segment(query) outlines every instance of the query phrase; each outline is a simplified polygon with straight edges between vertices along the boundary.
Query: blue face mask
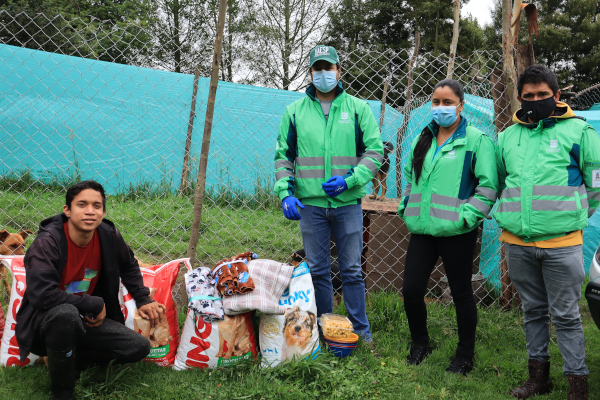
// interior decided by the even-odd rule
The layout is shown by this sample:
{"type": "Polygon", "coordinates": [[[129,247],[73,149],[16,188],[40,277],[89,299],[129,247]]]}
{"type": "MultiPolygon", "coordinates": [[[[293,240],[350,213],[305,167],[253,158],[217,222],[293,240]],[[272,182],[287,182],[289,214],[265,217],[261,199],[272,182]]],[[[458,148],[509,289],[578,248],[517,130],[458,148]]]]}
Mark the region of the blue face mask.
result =
{"type": "Polygon", "coordinates": [[[323,93],[327,93],[334,89],[337,85],[337,71],[330,71],[322,70],[320,71],[313,71],[312,74],[313,76],[312,81],[314,85],[319,91],[323,93]]]}
{"type": "Polygon", "coordinates": [[[456,114],[456,110],[457,106],[436,106],[432,108],[431,114],[434,120],[437,124],[443,127],[448,127],[452,125],[457,121],[458,115],[456,114]]]}

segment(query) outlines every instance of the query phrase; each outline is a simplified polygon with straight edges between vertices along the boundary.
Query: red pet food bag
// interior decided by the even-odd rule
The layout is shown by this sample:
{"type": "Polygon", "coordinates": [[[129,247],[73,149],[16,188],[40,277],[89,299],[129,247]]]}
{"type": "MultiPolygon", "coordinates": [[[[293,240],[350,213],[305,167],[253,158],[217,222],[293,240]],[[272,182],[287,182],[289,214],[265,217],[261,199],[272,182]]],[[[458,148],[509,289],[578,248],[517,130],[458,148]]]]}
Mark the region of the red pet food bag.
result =
{"type": "Polygon", "coordinates": [[[20,353],[15,334],[16,320],[17,313],[20,307],[26,287],[26,276],[23,262],[24,256],[3,256],[0,260],[10,271],[12,275],[12,289],[1,341],[0,342],[0,366],[23,366],[30,365],[38,359],[39,357],[30,353],[24,362],[20,362],[20,353]]]}
{"type": "Polygon", "coordinates": [[[160,265],[140,268],[143,278],[144,285],[150,289],[150,295],[155,301],[166,306],[166,316],[156,327],[152,328],[149,322],[139,316],[134,299],[122,283],[119,294],[119,299],[125,320],[125,325],[148,338],[151,344],[151,351],[145,361],[154,362],[161,366],[172,366],[175,360],[179,339],[178,313],[172,293],[182,262],[189,268],[189,259],[179,259],[160,265]]]}

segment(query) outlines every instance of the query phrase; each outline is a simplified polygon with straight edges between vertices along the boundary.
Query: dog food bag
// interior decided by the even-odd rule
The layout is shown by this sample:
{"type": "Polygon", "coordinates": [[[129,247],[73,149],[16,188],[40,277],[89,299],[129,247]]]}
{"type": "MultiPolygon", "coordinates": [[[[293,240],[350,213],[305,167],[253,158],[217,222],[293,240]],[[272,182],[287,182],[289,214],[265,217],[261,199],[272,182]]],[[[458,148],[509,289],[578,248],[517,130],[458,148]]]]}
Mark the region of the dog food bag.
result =
{"type": "Polygon", "coordinates": [[[175,360],[179,339],[178,313],[172,293],[182,262],[190,270],[189,259],[179,259],[160,265],[140,268],[145,286],[150,288],[150,297],[159,303],[166,306],[166,314],[156,327],[152,328],[149,321],[144,319],[138,314],[135,301],[121,282],[119,300],[121,304],[121,309],[125,318],[125,325],[146,337],[150,340],[151,350],[146,360],[162,366],[172,366],[175,360]]]}
{"type": "Polygon", "coordinates": [[[261,365],[273,367],[285,360],[290,360],[296,358],[311,357],[315,358],[320,351],[320,346],[316,314],[317,312],[314,290],[309,268],[304,261],[293,272],[289,286],[284,292],[278,304],[287,308],[284,315],[276,315],[262,314],[260,320],[259,339],[262,358],[261,365]]]}
{"type": "Polygon", "coordinates": [[[177,355],[174,366],[175,370],[184,370],[192,368],[213,368],[231,366],[243,360],[251,359],[256,360],[258,354],[255,334],[250,312],[231,316],[226,315],[223,321],[208,323],[200,316],[196,315],[193,310],[188,310],[177,355]]]}
{"type": "Polygon", "coordinates": [[[38,356],[30,354],[24,362],[20,363],[20,353],[15,332],[17,313],[20,307],[26,287],[26,277],[25,268],[23,262],[24,256],[3,256],[0,260],[10,271],[13,277],[12,284],[11,295],[2,337],[0,344],[0,366],[21,366],[30,365],[38,359],[38,356]]]}
{"type": "Polygon", "coordinates": [[[333,314],[322,314],[319,319],[319,323],[322,329],[324,336],[334,338],[349,338],[353,332],[353,326],[350,320],[346,317],[341,315],[333,314]]]}

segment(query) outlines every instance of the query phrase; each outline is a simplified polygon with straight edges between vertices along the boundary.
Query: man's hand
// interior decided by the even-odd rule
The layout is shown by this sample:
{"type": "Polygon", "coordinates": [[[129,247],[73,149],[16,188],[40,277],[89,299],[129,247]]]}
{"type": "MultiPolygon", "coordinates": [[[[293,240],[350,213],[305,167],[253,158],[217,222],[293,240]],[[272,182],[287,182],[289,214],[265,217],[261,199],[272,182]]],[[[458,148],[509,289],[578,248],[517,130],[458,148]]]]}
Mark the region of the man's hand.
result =
{"type": "Polygon", "coordinates": [[[86,325],[89,327],[97,327],[101,325],[106,316],[106,307],[104,304],[102,311],[96,317],[92,318],[85,316],[86,322],[87,320],[86,325]]]}
{"type": "Polygon", "coordinates": [[[162,318],[162,317],[166,311],[166,307],[163,305],[156,302],[152,302],[141,307],[138,310],[139,315],[143,318],[150,321],[151,326],[155,327],[162,318]]]}
{"type": "Polygon", "coordinates": [[[290,220],[300,220],[301,217],[298,211],[297,207],[304,208],[304,206],[296,197],[292,196],[287,196],[282,202],[282,209],[285,217],[290,220]]]}
{"type": "Polygon", "coordinates": [[[342,176],[337,175],[330,178],[327,182],[322,184],[322,187],[326,194],[331,197],[335,197],[344,192],[348,188],[347,184],[345,180],[342,176]]]}

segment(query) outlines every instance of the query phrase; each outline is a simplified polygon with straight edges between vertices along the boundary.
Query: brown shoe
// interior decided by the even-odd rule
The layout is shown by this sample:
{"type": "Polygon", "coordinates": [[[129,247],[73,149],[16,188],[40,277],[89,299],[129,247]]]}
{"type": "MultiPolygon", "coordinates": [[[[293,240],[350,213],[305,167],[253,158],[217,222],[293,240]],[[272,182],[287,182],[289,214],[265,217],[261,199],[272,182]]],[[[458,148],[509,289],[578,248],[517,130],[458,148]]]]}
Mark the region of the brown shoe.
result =
{"type": "Polygon", "coordinates": [[[568,396],[568,400],[588,400],[588,380],[586,375],[568,375],[569,389],[568,396]]]}
{"type": "Polygon", "coordinates": [[[529,378],[522,386],[512,389],[509,393],[514,397],[521,399],[525,399],[538,394],[544,394],[550,392],[552,389],[552,382],[549,376],[550,362],[542,362],[531,360],[528,361],[529,374],[529,378]]]}

